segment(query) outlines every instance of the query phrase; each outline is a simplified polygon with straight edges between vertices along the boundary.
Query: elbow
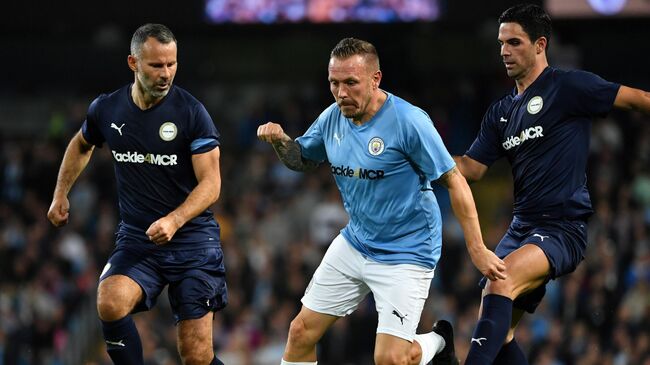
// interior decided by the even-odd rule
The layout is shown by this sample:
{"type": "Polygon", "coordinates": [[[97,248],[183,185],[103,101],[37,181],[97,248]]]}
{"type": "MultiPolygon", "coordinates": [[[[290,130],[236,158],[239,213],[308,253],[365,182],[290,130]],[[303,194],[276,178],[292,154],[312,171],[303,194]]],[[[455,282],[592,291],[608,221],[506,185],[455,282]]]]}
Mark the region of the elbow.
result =
{"type": "Polygon", "coordinates": [[[476,173],[466,173],[468,174],[463,174],[464,177],[468,184],[470,184],[479,181],[482,177],[480,174],[476,173]]]}

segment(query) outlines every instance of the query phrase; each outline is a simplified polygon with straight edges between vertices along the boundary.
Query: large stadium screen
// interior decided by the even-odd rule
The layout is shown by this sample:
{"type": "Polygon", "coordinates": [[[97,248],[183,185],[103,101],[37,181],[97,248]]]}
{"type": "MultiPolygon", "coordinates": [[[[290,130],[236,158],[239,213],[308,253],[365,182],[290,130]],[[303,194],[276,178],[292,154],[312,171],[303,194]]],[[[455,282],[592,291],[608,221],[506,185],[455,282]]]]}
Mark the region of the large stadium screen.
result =
{"type": "Polygon", "coordinates": [[[610,17],[650,17],[650,1],[646,0],[546,0],[545,6],[550,15],[555,18],[587,18],[610,17]]]}
{"type": "Polygon", "coordinates": [[[217,24],[224,23],[241,23],[245,24],[260,23],[272,24],[277,23],[329,23],[352,22],[367,22],[372,23],[434,21],[440,16],[440,9],[439,0],[206,0],[205,13],[209,22],[217,24]]]}

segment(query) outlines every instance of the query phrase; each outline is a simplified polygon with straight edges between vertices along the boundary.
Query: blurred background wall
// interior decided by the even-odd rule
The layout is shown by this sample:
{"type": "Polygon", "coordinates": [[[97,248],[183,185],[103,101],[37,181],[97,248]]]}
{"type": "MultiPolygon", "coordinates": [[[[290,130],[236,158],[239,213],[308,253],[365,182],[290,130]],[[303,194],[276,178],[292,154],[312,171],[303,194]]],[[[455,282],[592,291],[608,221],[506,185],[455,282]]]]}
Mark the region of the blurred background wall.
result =
{"type": "MultiPolygon", "coordinates": [[[[53,229],[45,218],[65,145],[83,123],[87,106],[98,94],[112,91],[134,80],[126,64],[131,34],[141,23],[156,22],[167,24],[179,39],[179,67],[175,83],[190,91],[205,104],[222,135],[222,196],[213,209],[221,225],[231,304],[215,317],[214,348],[226,364],[279,364],[290,319],[298,312],[300,298],[327,245],[348,220],[327,166],[312,174],[296,174],[282,166],[269,146],[256,141],[255,128],[266,121],[280,121],[291,136],[299,136],[332,100],[326,82],[329,50],[343,37],[352,36],[369,40],[377,46],[384,75],[381,87],[423,108],[430,115],[452,154],[462,154],[475,138],[483,113],[492,101],[510,91],[514,83],[505,76],[496,40],[498,15],[515,1],[442,0],[434,3],[436,20],[378,22],[351,20],[340,23],[298,21],[272,22],[208,22],[205,1],[128,1],[95,2],[77,1],[11,1],[0,8],[0,319],[0,364],[108,364],[94,307],[97,278],[113,246],[113,231],[119,219],[111,159],[105,148],[97,150],[70,195],[72,220],[66,228],[53,229]]],[[[547,296],[537,313],[523,321],[517,336],[533,364],[650,364],[650,279],[648,231],[650,224],[650,118],[639,114],[615,112],[593,124],[588,179],[596,214],[591,218],[587,261],[573,274],[549,284],[547,296]]],[[[650,91],[650,32],[647,0],[602,2],[629,9],[621,15],[599,15],[586,0],[536,2],[551,10],[569,4],[569,16],[554,15],[554,32],[549,52],[550,64],[563,68],[581,68],[622,83],[650,91]]],[[[452,214],[444,189],[436,190],[444,218],[443,253],[421,321],[420,331],[428,331],[435,319],[446,318],[456,325],[456,351],[465,356],[479,305],[478,274],[465,251],[462,233],[452,214]]],[[[354,314],[336,323],[319,346],[321,364],[371,364],[377,318],[371,297],[354,314]]],[[[473,188],[487,245],[496,245],[511,219],[512,190],[509,166],[502,161],[493,166],[484,180],[473,188]]],[[[135,316],[143,341],[147,364],[181,364],[175,349],[175,332],[166,295],[160,296],[156,310],[135,316]]],[[[360,4],[372,7],[383,1],[346,1],[350,7],[360,4]]],[[[269,9],[273,1],[259,1],[260,9],[269,9]]],[[[300,5],[301,0],[286,1],[281,4],[300,5]]],[[[256,3],[244,0],[231,6],[256,3]]]]}

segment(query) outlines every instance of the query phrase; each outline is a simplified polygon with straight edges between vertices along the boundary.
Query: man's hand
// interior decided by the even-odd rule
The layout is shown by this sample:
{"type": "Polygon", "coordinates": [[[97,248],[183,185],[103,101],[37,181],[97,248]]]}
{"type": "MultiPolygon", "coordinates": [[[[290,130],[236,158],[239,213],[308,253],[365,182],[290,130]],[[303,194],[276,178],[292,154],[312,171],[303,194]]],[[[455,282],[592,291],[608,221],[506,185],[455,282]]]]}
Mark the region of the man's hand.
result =
{"type": "Polygon", "coordinates": [[[279,124],[271,122],[267,123],[259,126],[257,132],[258,139],[273,144],[273,143],[291,141],[290,137],[284,133],[283,128],[279,124]]]}
{"type": "Polygon", "coordinates": [[[68,224],[69,212],[70,203],[66,196],[62,198],[54,198],[48,211],[47,216],[50,222],[56,227],[60,227],[68,224]]]}
{"type": "Polygon", "coordinates": [[[168,215],[152,223],[145,233],[151,241],[157,245],[161,245],[170,242],[175,233],[182,225],[177,220],[174,216],[168,215]]]}
{"type": "Polygon", "coordinates": [[[470,251],[470,256],[473,263],[478,270],[488,279],[492,281],[507,279],[505,262],[484,246],[483,248],[476,252],[470,251]]]}

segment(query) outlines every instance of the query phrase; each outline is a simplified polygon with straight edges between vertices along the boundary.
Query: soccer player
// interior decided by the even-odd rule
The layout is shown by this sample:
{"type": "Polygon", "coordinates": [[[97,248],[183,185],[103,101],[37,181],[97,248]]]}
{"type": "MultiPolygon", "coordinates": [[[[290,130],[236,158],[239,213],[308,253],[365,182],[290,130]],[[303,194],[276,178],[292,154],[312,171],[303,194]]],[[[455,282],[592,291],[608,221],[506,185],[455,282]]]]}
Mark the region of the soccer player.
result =
{"type": "Polygon", "coordinates": [[[650,95],[646,92],[606,81],[596,75],[582,71],[564,71],[549,66],[546,57],[551,31],[551,20],[541,7],[534,5],[516,5],[506,10],[499,19],[498,39],[507,74],[516,81],[513,91],[491,105],[483,118],[481,129],[476,139],[464,156],[455,157],[459,170],[470,181],[479,181],[493,161],[505,156],[510,162],[514,179],[514,210],[512,223],[494,252],[505,261],[507,276],[506,280],[492,281],[482,280],[483,291],[480,318],[473,334],[466,364],[527,364],[527,360],[514,339],[514,330],[525,312],[533,313],[544,295],[546,282],[573,271],[582,260],[587,240],[587,219],[592,213],[585,175],[591,122],[594,117],[603,116],[613,107],[650,113],[650,95]]]}
{"type": "Polygon", "coordinates": [[[108,353],[115,364],[143,364],[142,345],[131,314],[152,308],[164,287],[168,286],[169,299],[177,326],[178,349],[184,364],[222,364],[213,353],[212,330],[213,313],[226,305],[227,297],[222,250],[220,246],[220,229],[208,207],[219,198],[221,182],[219,164],[219,135],[210,116],[202,104],[185,90],[172,84],[177,68],[177,42],[172,32],[163,24],[146,24],[136,30],[131,41],[128,66],[134,73],[134,81],[112,93],[101,95],[92,102],[82,128],[69,143],[61,165],[48,218],[57,227],[67,224],[70,206],[67,196],[76,179],[86,166],[95,148],[107,143],[114,160],[121,219],[116,235],[116,245],[100,277],[97,305],[108,353]]]}
{"type": "Polygon", "coordinates": [[[309,171],[328,160],[350,219],[349,223],[333,241],[316,271],[302,299],[303,307],[290,326],[287,344],[281,364],[317,364],[316,344],[325,332],[337,319],[353,312],[368,293],[373,293],[379,318],[374,356],[375,364],[426,364],[435,356],[433,364],[456,364],[451,324],[446,321],[437,321],[432,332],[419,335],[415,333],[441,250],[441,216],[430,182],[435,181],[449,188],[453,209],[463,228],[468,246],[477,251],[475,264],[484,275],[494,279],[503,278],[504,263],[483,244],[476,210],[471,192],[427,114],[404,100],[379,88],[382,75],[375,46],[365,41],[347,37],[340,41],[331,52],[328,68],[330,89],[335,100],[316,120],[302,137],[292,140],[278,124],[269,122],[258,127],[258,138],[271,143],[281,161],[295,171],[309,171]]]}

